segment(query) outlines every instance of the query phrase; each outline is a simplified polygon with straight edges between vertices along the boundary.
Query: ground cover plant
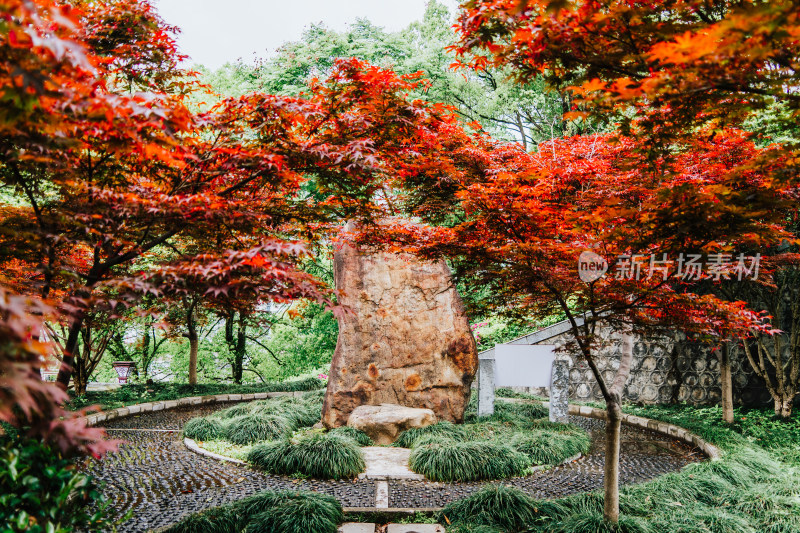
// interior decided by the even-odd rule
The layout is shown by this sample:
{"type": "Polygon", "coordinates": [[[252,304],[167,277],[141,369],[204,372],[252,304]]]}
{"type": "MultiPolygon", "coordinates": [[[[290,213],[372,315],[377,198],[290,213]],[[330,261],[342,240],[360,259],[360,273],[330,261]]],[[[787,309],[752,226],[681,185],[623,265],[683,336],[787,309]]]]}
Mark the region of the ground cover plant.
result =
{"type": "Polygon", "coordinates": [[[7,532],[28,532],[33,533],[66,532],[76,530],[100,531],[113,529],[114,523],[105,517],[105,499],[89,477],[76,471],[73,463],[51,447],[31,439],[25,439],[4,427],[5,434],[0,434],[0,485],[2,489],[0,496],[0,530],[7,532]]]}
{"type": "Polygon", "coordinates": [[[213,452],[247,461],[257,468],[274,474],[331,479],[345,479],[354,477],[365,469],[364,457],[359,447],[373,444],[371,440],[365,433],[353,428],[338,428],[329,432],[310,428],[320,420],[322,395],[318,390],[303,394],[301,398],[285,397],[241,403],[203,417],[194,418],[184,425],[183,435],[201,442],[201,446],[213,452]]]}
{"type": "Polygon", "coordinates": [[[336,533],[338,525],[343,519],[342,507],[334,497],[313,492],[303,491],[266,491],[230,504],[188,516],[165,531],[165,533],[237,533],[244,531],[251,533],[294,533],[303,532],[326,533],[336,533]]]}
{"type": "Polygon", "coordinates": [[[343,435],[331,434],[313,433],[296,439],[277,440],[256,446],[248,453],[247,460],[255,467],[274,474],[299,475],[323,479],[344,479],[353,478],[366,469],[363,455],[355,441],[343,435]]]}
{"type": "Polygon", "coordinates": [[[590,436],[582,429],[570,424],[552,424],[546,419],[547,409],[539,403],[521,403],[497,402],[494,415],[477,418],[475,398],[469,404],[464,418],[468,423],[457,425],[445,421],[422,428],[413,428],[402,433],[393,445],[412,448],[409,464],[412,470],[434,481],[469,481],[508,478],[525,474],[532,467],[558,464],[574,456],[587,453],[591,444],[590,436]]]}
{"type": "Polygon", "coordinates": [[[740,409],[736,411],[736,424],[727,427],[721,420],[721,407],[699,408],[687,406],[663,406],[629,407],[625,409],[636,414],[677,424],[690,429],[723,449],[724,455],[720,460],[692,464],[679,471],[661,476],[649,482],[625,487],[620,492],[620,519],[616,525],[603,518],[604,501],[601,492],[579,494],[553,500],[536,500],[512,487],[500,485],[485,488],[467,498],[449,504],[437,518],[453,524],[448,530],[457,533],[481,531],[487,533],[552,533],[659,533],[667,531],[681,533],[786,533],[800,531],[800,487],[797,456],[786,451],[800,447],[800,426],[795,420],[781,427],[782,431],[768,431],[775,423],[769,410],[740,409]]]}

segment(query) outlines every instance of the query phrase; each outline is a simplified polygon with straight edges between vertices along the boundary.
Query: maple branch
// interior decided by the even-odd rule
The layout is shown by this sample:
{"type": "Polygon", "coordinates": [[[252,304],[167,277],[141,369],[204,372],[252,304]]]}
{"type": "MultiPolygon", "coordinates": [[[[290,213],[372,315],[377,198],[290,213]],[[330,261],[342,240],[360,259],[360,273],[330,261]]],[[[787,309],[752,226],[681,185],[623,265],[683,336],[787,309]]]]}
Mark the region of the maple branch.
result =
{"type": "Polygon", "coordinates": [[[258,345],[265,349],[275,360],[280,366],[284,366],[284,362],[280,360],[272,350],[255,338],[251,336],[247,335],[246,338],[254,342],[258,345]]]}

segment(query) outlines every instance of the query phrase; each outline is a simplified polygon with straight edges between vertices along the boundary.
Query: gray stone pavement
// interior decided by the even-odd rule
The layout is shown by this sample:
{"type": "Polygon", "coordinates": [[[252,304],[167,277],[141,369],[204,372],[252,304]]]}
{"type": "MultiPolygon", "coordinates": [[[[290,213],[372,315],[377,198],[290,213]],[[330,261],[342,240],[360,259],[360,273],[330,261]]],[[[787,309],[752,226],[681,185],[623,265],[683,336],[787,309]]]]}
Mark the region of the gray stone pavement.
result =
{"type": "MultiPolygon", "coordinates": [[[[175,523],[185,515],[233,501],[263,490],[313,490],[334,495],[346,507],[375,507],[377,481],[366,479],[347,481],[299,480],[288,477],[268,475],[244,467],[218,461],[192,453],[183,444],[179,429],[187,420],[229,406],[223,403],[150,413],[112,421],[106,425],[110,437],[128,441],[120,450],[98,461],[88,460],[80,466],[105,484],[104,491],[116,516],[123,516],[130,508],[134,516],[120,527],[120,533],[143,532],[175,523]]],[[[570,417],[570,421],[587,428],[593,435],[592,449],[586,457],[530,476],[503,481],[456,484],[421,481],[388,481],[388,508],[409,507],[422,508],[439,507],[468,495],[486,484],[502,483],[516,486],[538,498],[550,498],[596,489],[602,485],[603,454],[601,445],[604,423],[600,420],[570,417]]],[[[645,430],[623,427],[621,483],[641,482],[703,459],[702,455],[679,442],[645,430]]]]}

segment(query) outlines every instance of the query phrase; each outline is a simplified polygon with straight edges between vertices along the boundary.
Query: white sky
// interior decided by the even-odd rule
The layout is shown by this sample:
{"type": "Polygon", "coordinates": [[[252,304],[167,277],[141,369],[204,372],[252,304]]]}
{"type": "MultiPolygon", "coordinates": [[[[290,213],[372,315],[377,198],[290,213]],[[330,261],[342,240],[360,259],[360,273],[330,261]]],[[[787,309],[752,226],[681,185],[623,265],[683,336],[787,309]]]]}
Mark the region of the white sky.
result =
{"type": "MultiPolygon", "coordinates": [[[[304,28],[313,23],[323,22],[330,29],[343,30],[358,17],[366,18],[390,32],[399,30],[422,17],[428,0],[201,0],[154,0],[154,4],[164,20],[183,29],[178,39],[181,51],[191,57],[190,63],[199,63],[211,68],[216,68],[229,61],[233,62],[240,58],[249,63],[256,57],[268,57],[284,42],[299,39],[304,28]]],[[[454,13],[457,0],[443,0],[444,4],[454,13]]]]}

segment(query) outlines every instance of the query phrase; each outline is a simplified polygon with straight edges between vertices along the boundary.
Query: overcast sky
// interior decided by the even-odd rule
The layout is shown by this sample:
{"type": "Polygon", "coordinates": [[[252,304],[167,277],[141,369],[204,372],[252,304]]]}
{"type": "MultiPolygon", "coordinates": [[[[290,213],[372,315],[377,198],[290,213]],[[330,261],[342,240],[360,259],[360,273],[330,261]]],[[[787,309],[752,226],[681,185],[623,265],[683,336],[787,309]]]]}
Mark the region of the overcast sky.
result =
{"type": "MultiPolygon", "coordinates": [[[[422,17],[427,0],[210,0],[153,0],[160,14],[170,24],[178,26],[183,30],[177,39],[182,52],[189,55],[192,62],[215,68],[229,61],[236,61],[239,57],[250,63],[255,56],[266,57],[285,42],[299,39],[304,28],[313,23],[323,22],[327,27],[337,30],[344,30],[347,24],[360,16],[389,31],[395,31],[422,17]]],[[[443,0],[451,11],[455,10],[456,0],[443,0]]]]}

